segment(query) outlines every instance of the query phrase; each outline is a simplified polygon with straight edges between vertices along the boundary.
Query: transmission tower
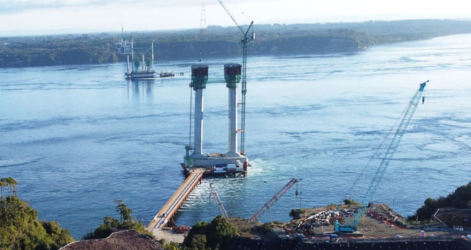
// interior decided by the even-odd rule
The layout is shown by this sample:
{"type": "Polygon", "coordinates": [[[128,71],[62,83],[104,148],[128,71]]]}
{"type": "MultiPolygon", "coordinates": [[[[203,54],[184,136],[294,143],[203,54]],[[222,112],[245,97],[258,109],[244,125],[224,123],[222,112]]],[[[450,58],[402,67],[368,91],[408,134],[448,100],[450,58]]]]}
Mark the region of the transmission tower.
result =
{"type": "Polygon", "coordinates": [[[205,2],[203,1],[201,6],[201,10],[200,27],[200,35],[205,35],[207,30],[206,17],[205,2]]]}

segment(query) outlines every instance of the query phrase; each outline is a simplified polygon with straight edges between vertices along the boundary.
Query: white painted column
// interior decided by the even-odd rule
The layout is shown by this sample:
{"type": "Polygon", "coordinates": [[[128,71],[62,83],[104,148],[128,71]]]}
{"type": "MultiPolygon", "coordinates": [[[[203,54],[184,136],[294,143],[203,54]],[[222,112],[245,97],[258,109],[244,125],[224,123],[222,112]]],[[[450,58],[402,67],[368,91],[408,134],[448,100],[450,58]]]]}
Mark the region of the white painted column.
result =
{"type": "Polygon", "coordinates": [[[229,108],[228,117],[228,149],[227,156],[231,156],[233,157],[240,156],[238,152],[237,151],[237,88],[229,88],[228,91],[229,99],[228,103],[229,108]]]}
{"type": "Polygon", "coordinates": [[[142,71],[145,71],[145,66],[146,68],[145,63],[145,57],[146,56],[142,55],[142,71]]]}
{"type": "Polygon", "coordinates": [[[202,156],[203,154],[203,122],[204,102],[203,89],[196,89],[195,92],[195,108],[194,129],[194,153],[192,153],[196,156],[202,156]]]}
{"type": "Polygon", "coordinates": [[[128,75],[130,72],[129,59],[129,55],[127,55],[127,71],[128,75]]]}

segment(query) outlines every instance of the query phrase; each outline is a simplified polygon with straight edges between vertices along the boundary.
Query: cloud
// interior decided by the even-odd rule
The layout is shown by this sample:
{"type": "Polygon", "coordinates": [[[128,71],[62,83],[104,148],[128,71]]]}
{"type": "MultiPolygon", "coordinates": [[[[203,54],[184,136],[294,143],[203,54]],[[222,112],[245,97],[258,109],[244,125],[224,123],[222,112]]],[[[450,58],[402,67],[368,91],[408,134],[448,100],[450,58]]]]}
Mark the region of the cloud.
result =
{"type": "MultiPolygon", "coordinates": [[[[18,13],[35,10],[48,9],[73,8],[99,7],[116,6],[131,6],[138,5],[142,6],[145,5],[149,7],[181,7],[200,6],[203,0],[171,0],[173,1],[165,0],[0,0],[0,14],[18,13]]],[[[229,6],[257,2],[268,2],[272,0],[224,0],[223,2],[229,6]]],[[[218,0],[204,0],[206,6],[213,5],[219,5],[218,0]]]]}

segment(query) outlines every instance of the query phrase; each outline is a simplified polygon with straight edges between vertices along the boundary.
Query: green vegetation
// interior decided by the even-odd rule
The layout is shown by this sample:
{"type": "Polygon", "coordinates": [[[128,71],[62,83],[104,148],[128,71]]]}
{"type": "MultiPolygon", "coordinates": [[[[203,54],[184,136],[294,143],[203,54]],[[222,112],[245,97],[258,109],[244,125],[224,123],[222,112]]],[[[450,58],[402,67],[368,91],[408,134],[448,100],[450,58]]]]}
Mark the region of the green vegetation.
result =
{"type": "Polygon", "coordinates": [[[104,218],[104,222],[97,228],[94,231],[87,234],[83,237],[84,240],[89,239],[99,239],[108,237],[113,231],[132,229],[140,233],[148,236],[154,238],[151,232],[145,230],[142,224],[131,216],[132,210],[126,206],[122,200],[115,200],[115,203],[117,203],[116,210],[120,216],[120,220],[113,218],[108,216],[104,218]]]}
{"type": "Polygon", "coordinates": [[[35,66],[58,65],[83,64],[93,64],[115,62],[119,60],[114,49],[112,38],[102,39],[93,36],[83,35],[85,36],[75,37],[68,36],[59,38],[55,37],[38,37],[8,38],[0,39],[0,63],[0,67],[14,67],[35,66]]]}
{"type": "MultiPolygon", "coordinates": [[[[372,46],[381,44],[429,39],[433,37],[465,33],[471,33],[471,21],[457,20],[406,20],[402,21],[373,21],[358,23],[291,24],[255,25],[256,38],[248,48],[249,55],[285,55],[308,54],[344,53],[354,52],[372,46]]],[[[125,55],[119,55],[116,43],[121,39],[119,34],[100,33],[84,35],[64,35],[33,37],[22,37],[0,38],[0,67],[50,66],[55,65],[111,63],[125,60],[125,55]]],[[[241,35],[237,28],[231,27],[209,26],[206,35],[198,35],[198,30],[167,31],[151,32],[134,32],[136,53],[149,53],[150,43],[154,40],[155,56],[156,60],[198,59],[201,53],[203,57],[240,57],[242,48],[240,43],[241,35]]]]}
{"type": "Polygon", "coordinates": [[[184,249],[206,250],[209,249],[226,249],[230,248],[233,240],[237,235],[238,229],[227,221],[226,219],[219,215],[212,220],[209,224],[206,222],[198,222],[189,232],[183,243],[184,249]]]}
{"type": "Polygon", "coordinates": [[[162,245],[165,250],[174,250],[187,249],[189,249],[185,247],[185,248],[180,247],[180,244],[178,243],[172,242],[166,243],[164,239],[163,239],[160,241],[162,245]]]}
{"type": "Polygon", "coordinates": [[[51,221],[38,221],[37,217],[38,215],[36,210],[32,209],[28,203],[18,198],[16,192],[16,188],[17,182],[13,178],[9,177],[0,179],[0,249],[21,249],[25,250],[40,249],[58,249],[70,242],[74,241],[67,229],[62,229],[58,223],[51,221]],[[9,196],[5,196],[5,189],[9,190],[9,196]]]}
{"type": "Polygon", "coordinates": [[[462,209],[471,208],[471,182],[466,185],[461,186],[457,188],[454,192],[445,197],[440,197],[437,199],[429,198],[424,201],[424,205],[416,211],[415,215],[408,217],[408,220],[414,220],[423,221],[430,220],[435,210],[439,208],[446,208],[444,207],[462,209]]]}
{"type": "Polygon", "coordinates": [[[251,222],[242,218],[224,218],[221,216],[216,216],[210,223],[204,222],[199,222],[191,228],[181,247],[171,242],[167,244],[164,240],[160,240],[165,250],[204,250],[229,249],[232,245],[237,237],[249,238],[278,239],[278,235],[273,230],[282,226],[282,223],[278,221],[266,223],[264,224],[251,222]]]}
{"type": "Polygon", "coordinates": [[[299,219],[303,216],[306,211],[305,209],[292,209],[289,214],[290,218],[291,216],[293,220],[298,219],[299,219]]]}
{"type": "Polygon", "coordinates": [[[351,205],[360,205],[360,203],[354,200],[350,199],[346,199],[343,201],[345,205],[348,205],[348,207],[351,207],[351,205]]]}
{"type": "Polygon", "coordinates": [[[278,227],[281,226],[281,222],[280,224],[279,221],[277,223],[273,222],[263,223],[265,224],[254,226],[251,230],[253,234],[257,235],[264,239],[277,239],[278,237],[277,232],[276,234],[273,230],[278,226],[278,227]]]}

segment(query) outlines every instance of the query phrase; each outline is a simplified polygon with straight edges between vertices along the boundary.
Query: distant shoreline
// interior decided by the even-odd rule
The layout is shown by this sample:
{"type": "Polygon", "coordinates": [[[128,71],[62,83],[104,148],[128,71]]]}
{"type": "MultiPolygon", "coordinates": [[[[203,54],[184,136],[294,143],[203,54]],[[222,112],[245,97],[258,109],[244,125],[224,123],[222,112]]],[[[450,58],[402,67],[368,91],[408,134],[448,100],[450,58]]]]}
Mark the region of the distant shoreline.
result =
{"type": "MultiPolygon", "coordinates": [[[[373,46],[402,42],[425,40],[436,37],[467,33],[471,33],[471,21],[465,20],[405,20],[401,21],[372,21],[360,23],[295,24],[287,25],[255,25],[256,39],[248,45],[248,56],[315,55],[357,52],[373,46]]],[[[95,34],[42,36],[34,37],[8,37],[0,38],[0,68],[11,68],[111,63],[116,62],[126,62],[126,55],[118,52],[125,43],[129,44],[131,39],[129,34],[122,38],[115,34],[99,33],[95,34]]],[[[210,26],[204,35],[198,34],[196,30],[147,32],[133,33],[135,54],[150,54],[150,42],[154,39],[154,55],[159,60],[179,60],[201,58],[224,58],[241,56],[242,52],[240,40],[240,35],[235,27],[210,26]]]]}

